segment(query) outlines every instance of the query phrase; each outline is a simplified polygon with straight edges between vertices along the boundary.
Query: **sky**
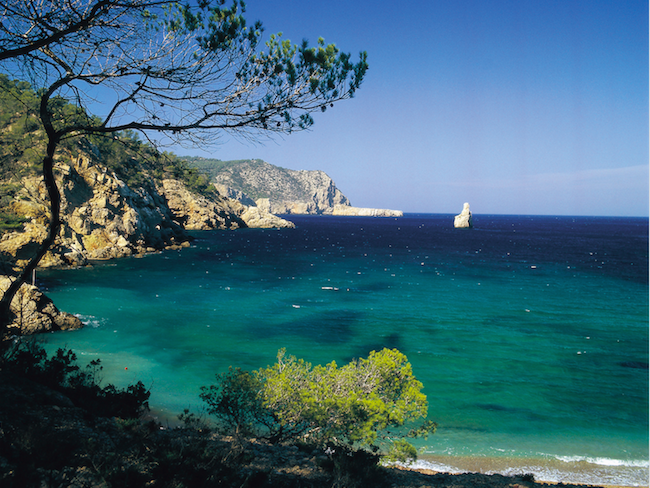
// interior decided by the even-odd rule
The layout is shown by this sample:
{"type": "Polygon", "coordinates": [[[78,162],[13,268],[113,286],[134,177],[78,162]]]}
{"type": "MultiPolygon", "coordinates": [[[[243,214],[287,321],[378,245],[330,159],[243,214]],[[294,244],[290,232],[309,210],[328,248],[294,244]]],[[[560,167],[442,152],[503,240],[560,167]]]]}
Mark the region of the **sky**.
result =
{"type": "Polygon", "coordinates": [[[313,129],[255,143],[223,137],[218,145],[205,149],[172,148],[178,155],[196,155],[224,160],[256,158],[287,169],[324,170],[355,206],[428,213],[459,213],[468,201],[474,214],[637,216],[649,216],[648,0],[407,0],[398,3],[381,0],[280,0],[275,2],[247,0],[247,19],[263,21],[266,34],[282,32],[284,38],[298,43],[306,38],[314,46],[319,36],[346,52],[368,51],[369,72],[355,97],[316,115],[313,129]]]}

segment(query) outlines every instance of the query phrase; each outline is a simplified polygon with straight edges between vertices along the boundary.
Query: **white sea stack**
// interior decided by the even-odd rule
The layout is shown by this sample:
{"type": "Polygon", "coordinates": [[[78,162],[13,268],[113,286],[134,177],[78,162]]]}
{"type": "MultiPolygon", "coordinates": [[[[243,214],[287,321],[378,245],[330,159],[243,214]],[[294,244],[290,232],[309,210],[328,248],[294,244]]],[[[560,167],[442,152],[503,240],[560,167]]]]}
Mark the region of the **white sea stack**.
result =
{"type": "Polygon", "coordinates": [[[472,228],[472,214],[470,210],[470,206],[469,203],[464,203],[463,209],[461,213],[455,216],[454,221],[454,228],[472,228]]]}

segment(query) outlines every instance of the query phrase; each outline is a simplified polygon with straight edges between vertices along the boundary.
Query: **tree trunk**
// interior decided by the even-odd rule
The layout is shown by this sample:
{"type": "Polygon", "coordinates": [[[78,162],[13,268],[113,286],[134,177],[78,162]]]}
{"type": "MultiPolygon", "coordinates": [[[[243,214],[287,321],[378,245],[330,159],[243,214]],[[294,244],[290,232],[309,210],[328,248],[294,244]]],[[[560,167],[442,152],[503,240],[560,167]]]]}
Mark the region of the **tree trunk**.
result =
{"type": "Polygon", "coordinates": [[[54,164],[53,157],[57,142],[51,138],[48,145],[47,154],[44,159],[42,164],[44,179],[50,202],[50,218],[48,235],[41,244],[37,252],[4,293],[0,302],[0,340],[6,336],[7,329],[14,319],[14,315],[10,309],[11,302],[23,283],[27,282],[43,257],[56,240],[60,227],[60,209],[61,199],[59,191],[55,181],[53,168],[54,164]]]}

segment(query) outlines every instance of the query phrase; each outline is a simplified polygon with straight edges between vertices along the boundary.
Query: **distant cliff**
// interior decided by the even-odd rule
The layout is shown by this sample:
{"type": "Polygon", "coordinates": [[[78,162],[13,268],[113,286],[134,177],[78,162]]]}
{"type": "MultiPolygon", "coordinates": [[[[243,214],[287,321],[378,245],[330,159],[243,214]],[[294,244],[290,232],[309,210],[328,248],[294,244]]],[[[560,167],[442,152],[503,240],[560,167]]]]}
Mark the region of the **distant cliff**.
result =
{"type": "Polygon", "coordinates": [[[226,194],[248,204],[253,200],[259,208],[274,214],[305,214],[383,216],[402,216],[402,211],[352,207],[348,199],[336,186],[333,180],[324,171],[314,170],[292,170],[273,165],[264,161],[255,159],[249,160],[225,161],[195,157],[185,159],[188,164],[197,168],[208,176],[222,194],[226,194]]]}

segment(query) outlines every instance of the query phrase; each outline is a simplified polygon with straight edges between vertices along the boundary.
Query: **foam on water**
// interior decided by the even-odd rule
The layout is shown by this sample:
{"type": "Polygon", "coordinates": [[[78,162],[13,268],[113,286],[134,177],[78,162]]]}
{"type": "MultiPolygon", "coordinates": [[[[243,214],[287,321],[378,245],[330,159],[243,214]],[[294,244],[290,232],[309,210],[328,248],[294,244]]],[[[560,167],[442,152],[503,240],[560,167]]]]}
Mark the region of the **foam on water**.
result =
{"type": "Polygon", "coordinates": [[[648,486],[648,460],[635,460],[629,461],[605,458],[563,457],[540,454],[534,458],[510,457],[505,456],[497,457],[484,456],[467,458],[459,457],[430,457],[425,454],[417,461],[407,466],[416,469],[424,469],[455,474],[470,472],[477,472],[487,474],[500,474],[508,476],[527,474],[532,474],[537,481],[560,483],[570,483],[594,485],[648,486]]]}

